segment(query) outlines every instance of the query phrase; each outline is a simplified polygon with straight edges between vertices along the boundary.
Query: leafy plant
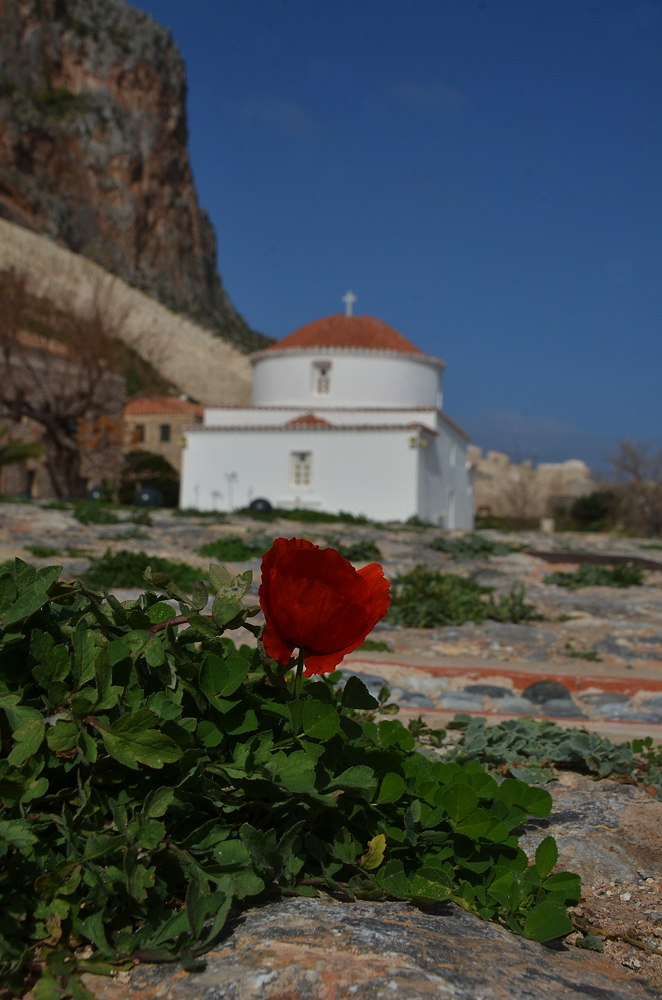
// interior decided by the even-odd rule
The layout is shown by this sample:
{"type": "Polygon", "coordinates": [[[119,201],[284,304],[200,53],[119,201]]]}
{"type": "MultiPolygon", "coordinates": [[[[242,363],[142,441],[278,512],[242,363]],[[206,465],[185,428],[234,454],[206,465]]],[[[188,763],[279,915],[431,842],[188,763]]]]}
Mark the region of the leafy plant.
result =
{"type": "Polygon", "coordinates": [[[205,520],[210,520],[218,522],[223,522],[227,520],[227,514],[215,511],[201,511],[196,508],[174,508],[171,513],[176,517],[183,518],[193,518],[205,520]]]}
{"type": "Polygon", "coordinates": [[[285,895],[317,896],[320,890],[365,899],[397,898],[423,904],[450,900],[533,940],[545,941],[572,930],[565,906],[579,901],[579,876],[565,872],[552,873],[558,853],[552,837],[543,838],[531,865],[513,833],[529,815],[545,817],[551,809],[550,793],[510,777],[499,784],[475,760],[447,761],[417,751],[412,734],[396,719],[380,717],[380,706],[356,677],[337,689],[338,673],[304,681],[301,699],[294,696],[286,674],[259,649],[237,648],[223,633],[242,625],[258,633],[242,600],[251,585],[250,571],[233,579],[219,566],[208,569],[214,605],[210,617],[200,614],[208,600],[207,588],[198,582],[189,596],[163,574],[147,573],[150,590],[133,602],[101,597],[81,586],[58,583],[59,567],[36,570],[17,559],[14,570],[0,576],[0,721],[3,741],[0,762],[0,904],[2,908],[0,986],[18,996],[39,976],[38,996],[90,998],[78,977],[84,971],[102,972],[140,960],[181,960],[187,969],[199,969],[201,956],[218,941],[233,902],[285,895]],[[179,600],[180,616],[162,597],[179,600]]]}
{"type": "Polygon", "coordinates": [[[355,543],[346,544],[339,538],[330,536],[327,540],[327,544],[338,551],[341,556],[351,562],[366,562],[381,561],[382,557],[381,551],[375,542],[369,539],[364,539],[355,543]]]}
{"type": "Polygon", "coordinates": [[[141,586],[147,567],[151,567],[154,572],[167,573],[182,587],[191,587],[200,577],[200,571],[185,563],[176,563],[162,557],[148,555],[144,552],[134,552],[122,549],[115,553],[108,549],[102,557],[94,561],[92,565],[83,575],[84,581],[90,585],[106,588],[133,588],[141,586]]]}
{"type": "Polygon", "coordinates": [[[379,652],[394,652],[393,648],[389,643],[382,640],[375,640],[368,638],[364,642],[356,651],[368,652],[370,651],[379,652]]]}
{"type": "Polygon", "coordinates": [[[246,516],[259,520],[268,521],[273,521],[277,519],[293,520],[302,523],[327,523],[340,522],[361,525],[366,525],[371,523],[368,518],[362,515],[355,515],[345,512],[340,512],[336,514],[304,508],[273,508],[272,513],[262,513],[249,507],[236,510],[235,514],[246,516]]]}
{"type": "Polygon", "coordinates": [[[89,95],[77,94],[65,87],[61,86],[50,90],[45,90],[35,95],[33,99],[36,108],[47,117],[59,119],[71,114],[79,114],[89,110],[92,106],[89,95]]]}
{"type": "Polygon", "coordinates": [[[39,558],[48,558],[59,555],[59,549],[41,545],[26,545],[26,550],[31,552],[35,556],[39,558]]]}
{"type": "Polygon", "coordinates": [[[463,536],[454,538],[440,536],[430,542],[428,547],[448,554],[455,558],[487,558],[492,555],[504,555],[520,551],[526,546],[514,545],[501,541],[495,541],[477,533],[473,532],[463,536]]]}
{"type": "Polygon", "coordinates": [[[569,572],[558,571],[544,577],[544,584],[555,584],[572,590],[590,586],[609,586],[621,588],[632,586],[640,586],[643,581],[644,571],[642,567],[629,564],[618,565],[611,568],[603,565],[595,565],[588,563],[581,563],[576,570],[569,572]]]}
{"type": "Polygon", "coordinates": [[[236,535],[232,535],[223,538],[219,538],[204,545],[198,549],[199,554],[208,557],[225,561],[244,561],[261,557],[273,545],[273,539],[265,536],[261,536],[250,539],[246,539],[236,535]]]}
{"type": "Polygon", "coordinates": [[[421,564],[392,580],[391,603],[388,616],[388,621],[408,627],[426,628],[449,625],[460,625],[470,620],[480,623],[489,618],[504,622],[520,622],[539,618],[534,606],[525,602],[525,591],[522,585],[513,587],[508,595],[502,595],[495,601],[492,588],[479,585],[474,580],[429,569],[421,564]]]}
{"type": "Polygon", "coordinates": [[[451,759],[461,762],[478,759],[490,769],[504,769],[511,775],[527,781],[544,783],[553,778],[553,767],[561,767],[595,775],[602,778],[613,775],[625,776],[629,774],[635,760],[628,744],[612,744],[608,738],[574,728],[566,729],[551,721],[526,718],[505,721],[490,727],[484,717],[458,714],[448,727],[461,730],[463,734],[449,755],[451,759]]]}
{"type": "Polygon", "coordinates": [[[75,504],[73,512],[74,518],[83,524],[112,524],[119,523],[120,519],[117,514],[106,506],[100,501],[91,501],[81,501],[75,504]]]}
{"type": "Polygon", "coordinates": [[[564,648],[564,655],[570,658],[579,659],[595,662],[602,662],[602,658],[598,656],[597,652],[593,650],[589,651],[576,650],[571,642],[566,642],[564,648]]]}

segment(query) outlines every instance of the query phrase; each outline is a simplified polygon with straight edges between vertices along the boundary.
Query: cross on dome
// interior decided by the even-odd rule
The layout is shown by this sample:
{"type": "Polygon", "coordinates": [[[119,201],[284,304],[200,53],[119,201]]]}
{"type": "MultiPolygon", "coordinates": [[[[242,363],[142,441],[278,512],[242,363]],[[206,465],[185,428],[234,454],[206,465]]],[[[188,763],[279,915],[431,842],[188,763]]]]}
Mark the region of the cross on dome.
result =
{"type": "Polygon", "coordinates": [[[353,303],[357,300],[357,296],[349,289],[342,298],[342,300],[345,304],[346,309],[345,316],[351,317],[353,313],[352,312],[353,303]]]}

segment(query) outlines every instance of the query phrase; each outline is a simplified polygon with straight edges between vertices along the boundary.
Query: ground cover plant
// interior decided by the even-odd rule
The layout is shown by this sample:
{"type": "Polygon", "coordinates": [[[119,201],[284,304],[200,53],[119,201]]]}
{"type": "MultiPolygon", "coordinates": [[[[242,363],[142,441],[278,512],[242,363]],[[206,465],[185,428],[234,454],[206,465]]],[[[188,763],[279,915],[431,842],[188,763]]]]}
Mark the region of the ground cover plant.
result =
{"type": "Polygon", "coordinates": [[[25,549],[38,558],[50,558],[59,555],[59,549],[52,547],[40,545],[27,545],[25,549]]]}
{"type": "Polygon", "coordinates": [[[557,571],[544,577],[543,583],[558,585],[572,590],[590,586],[608,586],[622,588],[642,585],[645,570],[639,566],[625,564],[612,567],[582,563],[572,572],[557,571]]]}
{"type": "Polygon", "coordinates": [[[90,501],[80,501],[74,506],[73,513],[76,520],[83,524],[114,524],[119,523],[120,519],[115,512],[99,501],[92,500],[90,501]]]}
{"type": "Polygon", "coordinates": [[[543,838],[530,864],[514,833],[530,815],[544,818],[551,809],[550,793],[512,777],[498,784],[477,760],[444,760],[417,749],[412,733],[380,706],[356,677],[339,687],[340,672],[329,672],[329,662],[360,641],[388,600],[380,566],[357,571],[333,552],[284,541],[264,561],[261,599],[275,660],[262,647],[236,649],[227,632],[242,625],[259,633],[250,620],[258,609],[242,603],[251,583],[250,571],[233,579],[222,567],[209,566],[212,614],[203,616],[210,592],[200,581],[187,593],[166,576],[147,571],[147,593],[124,604],[78,584],[59,583],[59,566],[37,570],[20,561],[0,576],[0,799],[0,986],[19,996],[35,981],[38,998],[90,998],[79,977],[82,972],[132,966],[134,961],[181,960],[189,971],[200,968],[203,953],[217,941],[232,907],[286,895],[317,896],[321,890],[348,899],[407,899],[418,905],[450,901],[539,942],[571,932],[566,906],[579,901],[579,876],[555,871],[557,848],[552,837],[543,838]],[[340,618],[306,595],[326,587],[340,618]],[[285,648],[312,637],[294,659],[283,663],[285,648]],[[293,605],[307,613],[290,618],[293,605]],[[178,601],[179,613],[163,597],[178,601]]]}
{"type": "Polygon", "coordinates": [[[108,548],[103,556],[93,561],[92,565],[82,575],[85,582],[90,585],[103,588],[136,588],[141,587],[146,569],[150,567],[156,572],[168,573],[178,585],[185,588],[193,585],[200,576],[200,571],[185,563],[179,563],[160,557],[123,549],[114,553],[108,548]]]}
{"type": "Polygon", "coordinates": [[[477,759],[489,770],[507,774],[532,783],[545,783],[553,779],[557,770],[568,769],[600,778],[631,779],[650,790],[662,801],[662,748],[654,745],[651,737],[615,744],[606,737],[577,728],[565,728],[552,721],[527,718],[503,721],[495,725],[488,725],[485,718],[461,713],[449,724],[449,728],[462,733],[448,754],[449,759],[462,763],[477,759]]]}
{"type": "Polygon", "coordinates": [[[345,512],[333,513],[305,508],[273,508],[269,514],[247,507],[233,512],[238,515],[248,516],[256,520],[271,521],[278,519],[292,520],[302,523],[331,523],[338,522],[362,525],[366,525],[371,523],[368,518],[362,515],[355,515],[345,512]]]}
{"type": "Polygon", "coordinates": [[[358,542],[345,544],[340,538],[331,537],[327,540],[327,544],[336,550],[344,558],[352,562],[368,562],[374,560],[381,560],[382,556],[379,548],[373,540],[369,539],[363,539],[358,542]]]}
{"type": "Polygon", "coordinates": [[[448,554],[455,558],[474,558],[483,559],[493,555],[505,555],[523,550],[526,546],[520,545],[515,545],[502,541],[497,541],[486,537],[476,532],[472,532],[460,537],[452,537],[440,536],[430,542],[428,547],[448,554]]]}
{"type": "Polygon", "coordinates": [[[219,538],[202,546],[198,550],[200,555],[225,561],[244,561],[259,558],[272,546],[273,539],[266,536],[260,536],[252,538],[245,538],[235,535],[219,538]]]}
{"type": "Polygon", "coordinates": [[[495,601],[493,588],[479,585],[474,580],[430,569],[421,564],[394,579],[392,587],[392,598],[387,621],[407,627],[427,628],[450,625],[460,625],[468,621],[480,623],[488,619],[504,622],[519,622],[539,619],[535,606],[525,601],[525,591],[523,585],[513,587],[507,595],[501,595],[495,601]]]}

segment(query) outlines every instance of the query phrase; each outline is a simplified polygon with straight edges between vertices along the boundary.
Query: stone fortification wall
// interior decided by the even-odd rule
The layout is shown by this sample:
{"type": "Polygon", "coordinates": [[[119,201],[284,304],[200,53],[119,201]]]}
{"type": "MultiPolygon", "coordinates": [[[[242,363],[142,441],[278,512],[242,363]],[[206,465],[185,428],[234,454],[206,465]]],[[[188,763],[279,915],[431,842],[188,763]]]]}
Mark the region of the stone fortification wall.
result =
{"type": "Polygon", "coordinates": [[[89,260],[21,227],[0,219],[0,270],[14,269],[27,277],[29,292],[52,302],[61,311],[85,312],[97,298],[110,317],[120,323],[122,339],[147,360],[165,377],[194,399],[206,405],[250,404],[252,372],[248,358],[226,341],[214,336],[206,329],[175,313],[89,260]]]}
{"type": "Polygon", "coordinates": [[[474,505],[476,514],[488,514],[499,517],[530,518],[542,517],[553,514],[555,506],[568,506],[578,497],[589,494],[595,489],[590,470],[582,460],[573,459],[560,463],[539,463],[536,468],[529,460],[514,465],[507,454],[490,450],[484,457],[481,447],[470,445],[468,449],[468,459],[474,469],[474,505]]]}

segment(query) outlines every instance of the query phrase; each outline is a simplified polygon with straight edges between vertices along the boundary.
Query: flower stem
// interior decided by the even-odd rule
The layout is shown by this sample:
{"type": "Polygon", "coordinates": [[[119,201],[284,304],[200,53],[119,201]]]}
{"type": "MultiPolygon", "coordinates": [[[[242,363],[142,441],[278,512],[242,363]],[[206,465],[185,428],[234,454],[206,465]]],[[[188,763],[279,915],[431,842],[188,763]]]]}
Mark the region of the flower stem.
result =
{"type": "Polygon", "coordinates": [[[304,654],[303,649],[299,648],[299,653],[296,662],[296,672],[294,684],[294,689],[295,699],[299,700],[303,675],[304,663],[304,654]]]}

